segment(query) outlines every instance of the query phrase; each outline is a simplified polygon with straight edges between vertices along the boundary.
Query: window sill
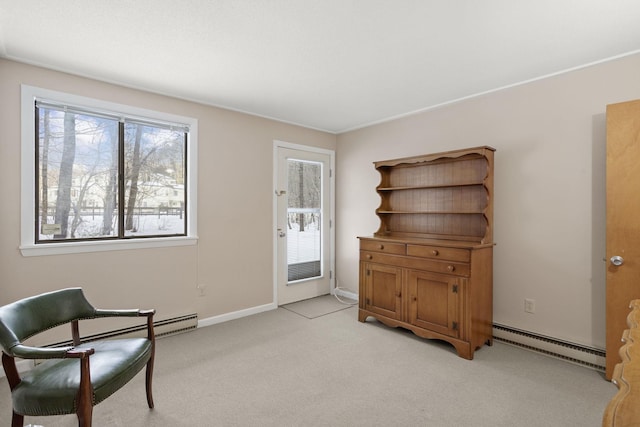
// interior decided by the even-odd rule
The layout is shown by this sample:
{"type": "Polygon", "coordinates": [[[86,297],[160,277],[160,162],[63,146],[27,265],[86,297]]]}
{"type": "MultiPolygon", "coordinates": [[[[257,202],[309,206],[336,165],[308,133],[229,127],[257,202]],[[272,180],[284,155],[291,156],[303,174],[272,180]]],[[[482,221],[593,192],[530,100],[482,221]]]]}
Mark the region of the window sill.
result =
{"type": "Polygon", "coordinates": [[[167,247],[188,246],[197,244],[197,237],[188,237],[178,237],[156,238],[129,240],[107,241],[98,241],[59,243],[51,243],[36,245],[22,245],[19,249],[24,257],[40,256],[97,252],[127,250],[167,247]]]}

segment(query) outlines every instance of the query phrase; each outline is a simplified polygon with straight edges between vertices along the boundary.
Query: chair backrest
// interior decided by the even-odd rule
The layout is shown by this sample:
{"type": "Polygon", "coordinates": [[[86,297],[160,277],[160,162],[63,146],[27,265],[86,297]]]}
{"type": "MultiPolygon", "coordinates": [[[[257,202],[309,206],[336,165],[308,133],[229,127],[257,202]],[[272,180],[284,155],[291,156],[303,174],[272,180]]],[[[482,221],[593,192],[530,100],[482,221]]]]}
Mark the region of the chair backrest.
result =
{"type": "Polygon", "coordinates": [[[81,288],[67,288],[26,298],[0,307],[0,344],[5,353],[12,355],[11,349],[26,339],[48,329],[67,323],[73,320],[94,317],[96,310],[86,299],[81,288]]]}

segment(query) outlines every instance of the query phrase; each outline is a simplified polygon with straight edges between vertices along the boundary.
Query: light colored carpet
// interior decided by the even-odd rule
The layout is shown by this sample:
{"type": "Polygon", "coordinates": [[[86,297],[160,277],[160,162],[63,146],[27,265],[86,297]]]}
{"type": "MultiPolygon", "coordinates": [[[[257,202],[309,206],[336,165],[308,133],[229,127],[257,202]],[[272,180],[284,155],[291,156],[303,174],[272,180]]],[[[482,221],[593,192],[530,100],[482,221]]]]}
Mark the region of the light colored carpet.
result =
{"type": "MultiPolygon", "coordinates": [[[[263,427],[419,426],[528,427],[600,427],[604,409],[618,389],[596,371],[498,342],[476,352],[473,362],[459,358],[450,344],[422,339],[404,330],[389,328],[372,319],[364,323],[357,322],[357,307],[352,307],[310,320],[283,308],[157,340],[154,380],[155,410],[146,408],[143,375],[139,375],[123,388],[94,408],[94,427],[258,426],[263,427]]],[[[52,417],[26,417],[25,422],[50,427],[76,427],[76,416],[52,417]]],[[[0,379],[0,424],[9,425],[11,409],[9,390],[5,379],[0,379]]]]}
{"type": "Polygon", "coordinates": [[[342,302],[332,295],[326,295],[280,306],[283,308],[300,315],[308,319],[312,319],[352,307],[353,305],[357,304],[357,301],[352,300],[341,297],[342,302]]]}

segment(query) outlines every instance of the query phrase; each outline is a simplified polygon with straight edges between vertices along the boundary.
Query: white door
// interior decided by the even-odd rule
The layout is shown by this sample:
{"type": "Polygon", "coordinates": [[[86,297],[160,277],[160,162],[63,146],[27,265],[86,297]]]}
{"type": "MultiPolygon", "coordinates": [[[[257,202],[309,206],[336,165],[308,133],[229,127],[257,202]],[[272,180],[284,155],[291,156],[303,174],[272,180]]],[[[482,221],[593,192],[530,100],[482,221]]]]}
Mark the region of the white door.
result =
{"type": "Polygon", "coordinates": [[[274,144],[275,178],[274,204],[275,208],[275,282],[274,291],[277,304],[281,305],[331,293],[333,288],[333,233],[332,228],[333,206],[333,179],[331,170],[334,156],[332,151],[279,142],[274,144]]]}

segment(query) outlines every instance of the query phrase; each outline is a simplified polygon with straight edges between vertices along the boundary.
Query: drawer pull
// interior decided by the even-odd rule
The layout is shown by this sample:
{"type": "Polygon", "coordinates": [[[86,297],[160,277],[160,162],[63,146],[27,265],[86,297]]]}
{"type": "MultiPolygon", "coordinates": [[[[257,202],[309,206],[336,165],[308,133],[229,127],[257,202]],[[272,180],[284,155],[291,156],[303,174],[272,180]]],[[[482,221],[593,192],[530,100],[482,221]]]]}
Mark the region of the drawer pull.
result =
{"type": "Polygon", "coordinates": [[[454,272],[455,270],[455,266],[451,265],[450,264],[447,268],[448,271],[450,272],[454,272]]]}
{"type": "Polygon", "coordinates": [[[371,260],[373,258],[371,254],[367,254],[366,257],[367,259],[371,260]]]}
{"type": "Polygon", "coordinates": [[[379,247],[380,250],[383,250],[384,249],[384,245],[380,244],[379,247]]]}
{"type": "Polygon", "coordinates": [[[431,251],[431,252],[433,256],[437,256],[439,255],[439,251],[434,249],[434,250],[431,251]]]}

